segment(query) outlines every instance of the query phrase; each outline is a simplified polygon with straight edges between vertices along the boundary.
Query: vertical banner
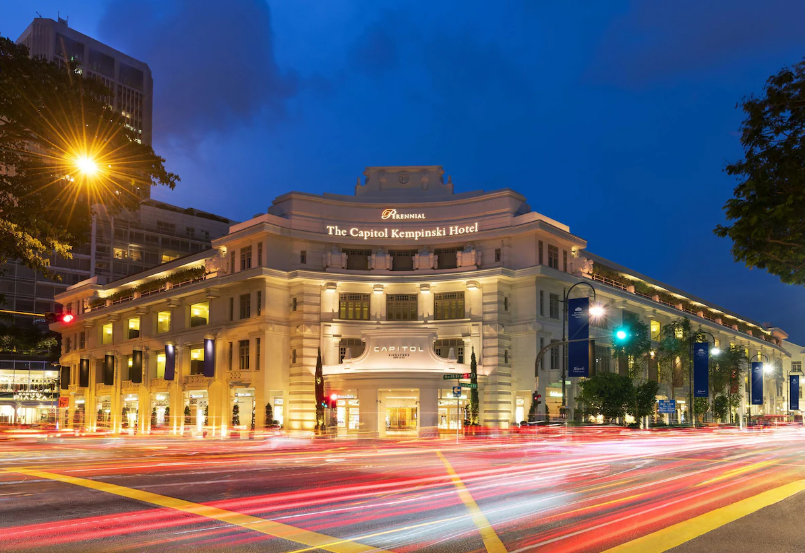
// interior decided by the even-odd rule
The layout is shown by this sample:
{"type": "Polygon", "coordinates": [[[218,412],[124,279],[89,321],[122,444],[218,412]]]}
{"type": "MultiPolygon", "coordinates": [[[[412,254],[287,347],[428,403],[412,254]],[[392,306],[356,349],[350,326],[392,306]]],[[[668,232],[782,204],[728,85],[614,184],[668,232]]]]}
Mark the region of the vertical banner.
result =
{"type": "Polygon", "coordinates": [[[103,368],[103,383],[106,385],[114,385],[114,362],[115,360],[114,355],[105,355],[104,363],[103,368]]]}
{"type": "Polygon", "coordinates": [[[215,351],[214,340],[204,338],[204,357],[203,372],[205,377],[215,377],[215,351]]]}
{"type": "Polygon", "coordinates": [[[175,378],[175,346],[168,343],[165,347],[165,362],[164,379],[167,381],[173,381],[175,378]]]}
{"type": "Polygon", "coordinates": [[[79,381],[79,387],[85,388],[89,387],[90,359],[80,358],[79,381]]]}
{"type": "Polygon", "coordinates": [[[589,343],[585,341],[589,338],[589,298],[568,299],[568,340],[572,341],[568,345],[568,377],[589,377],[589,343]],[[585,340],[577,342],[571,340],[585,340]]]}
{"type": "Polygon", "coordinates": [[[693,349],[694,397],[700,397],[704,398],[709,397],[709,342],[694,342],[693,349]]]}
{"type": "Polygon", "coordinates": [[[800,376],[797,374],[789,374],[789,382],[790,386],[789,393],[789,410],[795,411],[800,409],[799,403],[800,389],[800,376]]]}
{"type": "Polygon", "coordinates": [[[143,359],[143,352],[140,350],[133,350],[132,355],[132,365],[130,371],[129,378],[132,382],[137,384],[142,383],[143,359]]]}
{"type": "Polygon", "coordinates": [[[751,362],[751,405],[763,405],[763,362],[751,362]]]}

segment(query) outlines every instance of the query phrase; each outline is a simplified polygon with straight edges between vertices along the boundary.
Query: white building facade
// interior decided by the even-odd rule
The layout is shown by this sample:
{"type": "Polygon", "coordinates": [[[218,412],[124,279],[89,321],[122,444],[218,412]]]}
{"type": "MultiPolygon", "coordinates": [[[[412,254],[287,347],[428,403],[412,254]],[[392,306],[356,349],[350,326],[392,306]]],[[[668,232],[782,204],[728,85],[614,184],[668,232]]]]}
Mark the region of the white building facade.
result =
{"type": "MultiPolygon", "coordinates": [[[[206,432],[215,436],[268,425],[267,415],[288,431],[310,431],[317,425],[314,377],[320,354],[327,397],[333,397],[336,405],[326,419],[338,434],[372,436],[450,432],[461,426],[469,399],[468,390],[454,398],[455,381],[444,376],[469,373],[472,354],[476,357],[481,424],[504,429],[527,418],[533,392],[538,389],[555,417],[561,401],[561,349],[546,357],[541,371],[534,371],[538,349],[562,337],[562,302],[565,290],[577,282],[591,283],[608,315],[591,330],[596,340],[596,370],[620,371],[609,350],[611,331],[627,317],[650,323],[652,332],[682,316],[713,335],[722,347],[731,343],[791,365],[791,353],[781,346],[786,336],[586,252],[586,243],[565,225],[531,210],[523,196],[509,189],[456,194],[440,166],[368,167],[353,196],[292,192],[276,198],[266,214],[231,227],[228,235],[213,241],[213,248],[105,285],[90,280],[74,285],[56,299],[77,316],[72,323],[51,326],[64,336],[62,400],[67,425],[145,432],[160,427],[172,432],[206,432]]],[[[687,396],[686,383],[667,382],[665,397],[677,398],[682,413],[687,396]]],[[[572,409],[576,385],[568,384],[568,406],[572,409]]],[[[646,378],[658,378],[649,364],[646,378]]]]}

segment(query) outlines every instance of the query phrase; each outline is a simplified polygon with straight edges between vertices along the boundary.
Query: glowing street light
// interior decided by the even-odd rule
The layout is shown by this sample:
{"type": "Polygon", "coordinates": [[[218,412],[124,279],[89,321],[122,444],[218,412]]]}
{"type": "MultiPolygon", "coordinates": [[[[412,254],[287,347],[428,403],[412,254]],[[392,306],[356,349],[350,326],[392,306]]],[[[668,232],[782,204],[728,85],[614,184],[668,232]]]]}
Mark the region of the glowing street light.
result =
{"type": "Polygon", "coordinates": [[[589,309],[589,313],[592,318],[596,319],[602,317],[605,313],[605,309],[599,304],[594,304],[589,309]]]}
{"type": "Polygon", "coordinates": [[[75,161],[75,165],[78,169],[80,173],[85,176],[93,176],[97,173],[99,169],[98,165],[95,160],[86,155],[76,157],[75,161]]]}
{"type": "Polygon", "coordinates": [[[717,356],[721,353],[721,349],[717,347],[714,347],[710,349],[710,351],[711,355],[716,356],[717,356]]]}

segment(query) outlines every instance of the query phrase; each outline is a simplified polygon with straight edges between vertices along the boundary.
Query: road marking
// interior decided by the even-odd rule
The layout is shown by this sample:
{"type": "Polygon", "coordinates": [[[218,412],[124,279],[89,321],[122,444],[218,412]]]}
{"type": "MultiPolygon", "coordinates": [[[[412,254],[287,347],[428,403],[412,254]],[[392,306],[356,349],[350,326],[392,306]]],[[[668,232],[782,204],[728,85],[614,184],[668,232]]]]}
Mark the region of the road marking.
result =
{"type": "Polygon", "coordinates": [[[445,465],[446,469],[458,491],[458,495],[469,511],[472,516],[472,520],[478,529],[486,549],[490,553],[506,553],[507,551],[505,547],[501,541],[466,487],[449,462],[439,450],[435,452],[445,465]]]}
{"type": "Polygon", "coordinates": [[[711,479],[702,482],[696,485],[696,487],[707,485],[738,475],[769,466],[778,463],[774,460],[769,460],[767,461],[762,461],[727,471],[720,475],[711,479]]]}
{"type": "Polygon", "coordinates": [[[799,480],[759,494],[671,526],[608,550],[603,553],[660,553],[681,545],[700,536],[770,505],[774,504],[805,490],[805,480],[799,480]]]}
{"type": "Polygon", "coordinates": [[[336,553],[382,552],[384,550],[352,541],[340,539],[277,522],[197,503],[113,484],[31,469],[14,468],[12,469],[3,469],[3,472],[13,472],[85,487],[159,506],[223,522],[268,535],[336,553]]]}

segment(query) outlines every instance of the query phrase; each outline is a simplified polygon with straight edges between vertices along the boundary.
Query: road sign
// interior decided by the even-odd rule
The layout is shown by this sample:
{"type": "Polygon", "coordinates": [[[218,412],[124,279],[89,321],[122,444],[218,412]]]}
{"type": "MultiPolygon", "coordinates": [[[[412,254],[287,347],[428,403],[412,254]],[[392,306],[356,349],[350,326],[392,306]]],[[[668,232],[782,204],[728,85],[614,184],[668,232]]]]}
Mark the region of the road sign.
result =
{"type": "Polygon", "coordinates": [[[676,400],[658,400],[658,412],[661,414],[674,414],[676,411],[676,400]]]}
{"type": "Polygon", "coordinates": [[[464,379],[469,379],[477,377],[477,373],[465,373],[461,374],[447,374],[443,375],[443,380],[464,379]]]}
{"type": "Polygon", "coordinates": [[[61,408],[65,408],[69,407],[69,398],[63,396],[58,398],[58,407],[61,408]]]}
{"type": "Polygon", "coordinates": [[[461,388],[466,388],[475,389],[477,388],[477,384],[473,383],[465,383],[464,382],[460,383],[460,385],[461,388]]]}
{"type": "Polygon", "coordinates": [[[453,392],[454,397],[458,398],[461,397],[462,391],[462,390],[461,386],[453,386],[452,390],[453,392]]]}

